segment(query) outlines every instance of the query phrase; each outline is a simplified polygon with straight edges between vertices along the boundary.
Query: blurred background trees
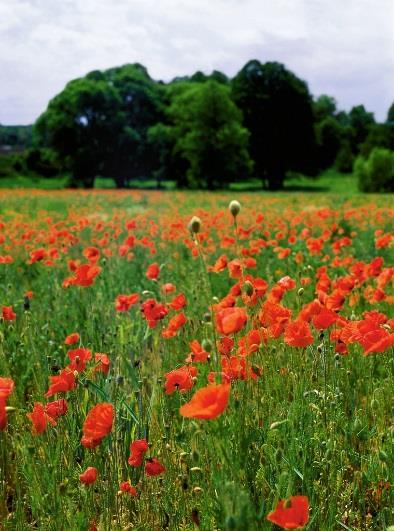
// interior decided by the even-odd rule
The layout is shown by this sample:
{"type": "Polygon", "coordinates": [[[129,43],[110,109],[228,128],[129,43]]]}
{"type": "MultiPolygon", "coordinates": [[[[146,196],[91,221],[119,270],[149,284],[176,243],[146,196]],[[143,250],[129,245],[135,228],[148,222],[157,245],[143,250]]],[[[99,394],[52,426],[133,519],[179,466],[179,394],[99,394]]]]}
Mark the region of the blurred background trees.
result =
{"type": "Polygon", "coordinates": [[[69,186],[92,187],[97,176],[114,180],[117,187],[129,187],[136,180],[155,179],[159,188],[167,180],[175,181],[177,187],[214,189],[227,187],[232,182],[258,179],[264,189],[281,190],[287,177],[294,172],[313,177],[330,167],[344,173],[356,169],[363,190],[391,189],[375,183],[362,168],[370,160],[372,166],[377,167],[376,157],[383,158],[382,150],[394,151],[394,102],[390,107],[385,123],[376,123],[373,114],[362,105],[354,106],[348,113],[338,109],[335,99],[326,94],[313,98],[306,83],[280,63],[251,60],[231,79],[217,70],[208,75],[199,71],[191,76],[179,77],[168,83],[154,81],[144,66],[135,63],[102,71],[94,71],[81,78],[69,82],[61,93],[54,97],[33,126],[0,126],[0,177],[20,173],[52,177],[60,173],[69,175],[69,186]]]}

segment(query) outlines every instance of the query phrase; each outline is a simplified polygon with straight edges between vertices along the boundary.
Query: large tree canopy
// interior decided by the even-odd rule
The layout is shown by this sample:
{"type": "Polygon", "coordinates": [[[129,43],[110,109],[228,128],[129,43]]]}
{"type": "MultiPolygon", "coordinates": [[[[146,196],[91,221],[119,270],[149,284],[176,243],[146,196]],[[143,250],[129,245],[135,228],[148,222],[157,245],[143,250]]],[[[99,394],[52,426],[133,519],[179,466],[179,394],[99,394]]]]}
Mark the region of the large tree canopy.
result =
{"type": "Polygon", "coordinates": [[[314,119],[311,96],[305,83],[288,70],[281,64],[274,62],[262,64],[257,59],[247,63],[232,81],[232,92],[234,100],[243,113],[244,117],[244,124],[250,132],[250,154],[255,163],[255,173],[269,189],[281,189],[287,170],[303,171],[309,173],[313,171],[316,146],[314,128],[314,119]]]}
{"type": "Polygon", "coordinates": [[[134,177],[147,175],[151,169],[151,161],[147,149],[147,129],[161,118],[160,85],[156,84],[149,76],[145,68],[137,64],[108,70],[103,72],[95,71],[82,78],[70,82],[61,93],[51,100],[46,111],[37,121],[36,130],[45,145],[55,150],[64,167],[71,172],[75,183],[82,183],[86,186],[92,186],[96,175],[101,175],[114,178],[118,186],[124,186],[134,177]]]}
{"type": "Polygon", "coordinates": [[[241,124],[242,114],[231,99],[229,87],[217,81],[209,80],[202,83],[176,83],[170,89],[170,103],[167,113],[167,126],[161,124],[153,128],[150,134],[157,138],[160,134],[168,139],[166,146],[167,162],[173,170],[179,185],[183,186],[213,189],[226,186],[229,182],[241,179],[249,174],[252,166],[247,149],[249,133],[241,124]]]}

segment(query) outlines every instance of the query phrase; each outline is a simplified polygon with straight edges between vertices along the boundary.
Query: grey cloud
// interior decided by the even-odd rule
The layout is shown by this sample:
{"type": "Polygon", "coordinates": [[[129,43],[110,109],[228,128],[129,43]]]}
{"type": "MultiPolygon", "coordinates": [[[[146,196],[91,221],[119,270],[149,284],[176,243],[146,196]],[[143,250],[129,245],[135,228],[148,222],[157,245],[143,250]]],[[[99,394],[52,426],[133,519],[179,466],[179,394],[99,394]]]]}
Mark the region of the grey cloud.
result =
{"type": "Polygon", "coordinates": [[[154,78],[168,80],[178,75],[190,74],[199,69],[205,71],[219,69],[232,76],[252,57],[262,61],[275,60],[282,62],[307,82],[313,94],[328,93],[337,99],[339,107],[347,109],[362,102],[380,119],[384,119],[388,108],[394,99],[394,33],[393,29],[394,3],[390,0],[330,0],[202,0],[75,0],[4,0],[0,4],[0,123],[31,123],[44,110],[50,98],[60,91],[69,80],[95,69],[102,69],[130,62],[139,62],[145,65],[154,78]]]}

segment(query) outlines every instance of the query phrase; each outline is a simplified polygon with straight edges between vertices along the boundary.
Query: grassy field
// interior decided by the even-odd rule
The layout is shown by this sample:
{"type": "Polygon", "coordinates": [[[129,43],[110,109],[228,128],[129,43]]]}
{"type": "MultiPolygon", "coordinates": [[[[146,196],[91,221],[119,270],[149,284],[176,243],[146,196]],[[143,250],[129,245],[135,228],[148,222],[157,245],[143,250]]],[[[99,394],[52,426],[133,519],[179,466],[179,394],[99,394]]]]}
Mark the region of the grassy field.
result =
{"type": "MultiPolygon", "coordinates": [[[[307,193],[311,192],[330,193],[343,193],[347,195],[360,193],[358,191],[356,178],[351,174],[343,174],[331,169],[324,172],[317,178],[309,178],[299,174],[295,174],[286,180],[284,192],[294,191],[307,193]]],[[[67,176],[51,178],[36,177],[20,175],[16,174],[14,177],[0,178],[0,189],[25,189],[23,188],[50,190],[64,189],[67,185],[67,176]]],[[[261,191],[261,184],[260,180],[256,179],[240,183],[232,183],[229,189],[238,192],[247,191],[261,191]]],[[[115,188],[115,182],[111,179],[106,179],[98,177],[95,182],[95,189],[111,189],[115,188]]],[[[133,181],[133,188],[140,189],[156,189],[157,183],[155,180],[133,181]]],[[[162,184],[165,190],[175,190],[175,181],[167,181],[162,184]]]]}
{"type": "MultiPolygon", "coordinates": [[[[335,179],[327,174],[310,193],[227,193],[134,191],[0,190],[0,286],[2,319],[0,323],[0,529],[9,530],[251,530],[291,529],[322,530],[385,530],[394,524],[394,445],[392,389],[394,385],[393,197],[355,194],[350,180],[337,182],[339,193],[318,193],[335,179]],[[236,218],[229,212],[228,205],[235,198],[242,206],[236,218]]],[[[290,188],[306,184],[301,180],[288,183],[290,188]]]]}

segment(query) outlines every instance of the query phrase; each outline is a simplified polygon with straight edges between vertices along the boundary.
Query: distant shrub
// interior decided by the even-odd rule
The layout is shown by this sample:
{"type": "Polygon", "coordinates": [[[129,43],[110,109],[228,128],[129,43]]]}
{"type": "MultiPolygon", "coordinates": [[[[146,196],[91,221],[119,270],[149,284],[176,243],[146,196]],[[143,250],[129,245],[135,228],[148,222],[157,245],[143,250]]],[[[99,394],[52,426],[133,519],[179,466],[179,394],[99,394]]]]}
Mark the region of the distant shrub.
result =
{"type": "Polygon", "coordinates": [[[25,156],[26,164],[28,171],[35,173],[44,177],[51,177],[56,176],[59,172],[59,165],[57,164],[54,152],[48,149],[42,148],[30,148],[25,152],[25,156]]]}
{"type": "Polygon", "coordinates": [[[356,176],[357,176],[359,189],[364,192],[394,192],[394,152],[383,148],[374,148],[367,159],[361,156],[357,157],[354,168],[356,176]]]}

